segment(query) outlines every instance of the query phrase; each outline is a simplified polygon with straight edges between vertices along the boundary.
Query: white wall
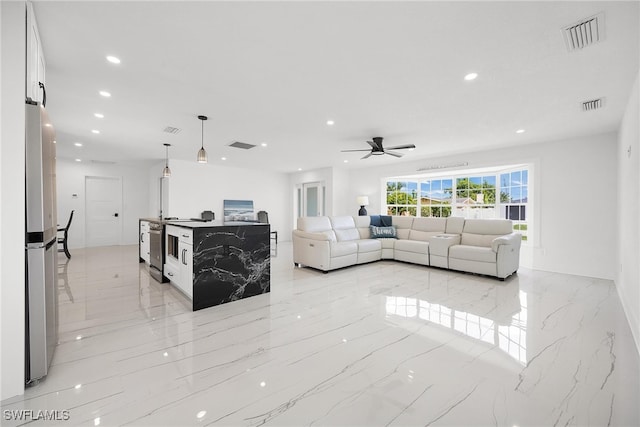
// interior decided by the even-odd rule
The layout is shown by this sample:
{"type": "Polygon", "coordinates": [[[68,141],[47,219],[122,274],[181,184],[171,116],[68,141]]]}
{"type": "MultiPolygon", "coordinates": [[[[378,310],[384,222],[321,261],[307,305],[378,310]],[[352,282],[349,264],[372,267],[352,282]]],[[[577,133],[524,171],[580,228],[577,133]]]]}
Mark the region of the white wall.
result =
{"type": "Polygon", "coordinates": [[[69,248],[78,248],[85,247],[85,180],[86,176],[117,177],[122,179],[123,196],[121,217],[122,221],[122,245],[138,244],[138,221],[139,217],[157,216],[150,206],[148,164],[143,163],[139,166],[96,164],[88,162],[77,162],[65,159],[57,159],[57,179],[58,223],[62,225],[67,223],[71,210],[75,210],[73,221],[69,233],[69,248]]]}
{"type": "Polygon", "coordinates": [[[612,216],[617,199],[616,190],[616,134],[606,134],[560,141],[553,141],[530,145],[471,153],[387,166],[350,170],[347,201],[355,200],[358,195],[368,195],[371,204],[367,209],[371,215],[380,213],[382,200],[381,179],[390,176],[418,174],[417,169],[432,165],[468,162],[466,169],[483,167],[529,163],[533,165],[533,186],[530,190],[530,198],[534,208],[534,221],[532,225],[532,246],[523,247],[523,253],[530,257],[530,267],[541,270],[611,279],[615,277],[615,253],[617,228],[612,216]]]}
{"type": "Polygon", "coordinates": [[[24,177],[25,126],[25,53],[26,49],[25,32],[25,16],[26,4],[23,0],[11,2],[0,2],[0,100],[0,300],[0,400],[22,394],[24,390],[24,345],[25,329],[24,321],[25,273],[24,267],[25,197],[24,177]]]}
{"type": "MultiPolygon", "coordinates": [[[[279,241],[291,241],[291,209],[292,199],[287,189],[289,185],[288,174],[204,164],[199,164],[194,161],[170,160],[172,175],[169,179],[169,198],[168,211],[163,216],[185,218],[200,217],[202,211],[207,210],[214,211],[216,219],[223,219],[223,200],[253,200],[255,212],[263,210],[268,212],[272,231],[278,231],[279,241]]],[[[149,173],[150,187],[155,186],[162,169],[161,167],[156,175],[155,168],[149,173]]]]}
{"type": "Polygon", "coordinates": [[[617,209],[618,223],[618,256],[619,264],[616,270],[616,286],[634,337],[638,350],[640,354],[640,201],[640,101],[639,74],[631,93],[619,133],[617,150],[618,164],[618,189],[619,193],[617,209]]]}

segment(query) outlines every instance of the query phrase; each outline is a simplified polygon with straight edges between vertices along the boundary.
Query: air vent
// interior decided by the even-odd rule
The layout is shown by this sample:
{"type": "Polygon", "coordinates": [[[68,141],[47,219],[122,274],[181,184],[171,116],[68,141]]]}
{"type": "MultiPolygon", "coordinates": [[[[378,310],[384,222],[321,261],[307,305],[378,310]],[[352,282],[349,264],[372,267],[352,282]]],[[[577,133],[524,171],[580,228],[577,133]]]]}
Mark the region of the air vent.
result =
{"type": "Polygon", "coordinates": [[[236,141],[228,145],[231,147],[248,150],[249,149],[253,148],[257,145],[254,145],[237,141],[236,141]]]}
{"type": "Polygon", "coordinates": [[[601,98],[600,99],[596,99],[583,102],[582,105],[582,110],[585,111],[590,111],[602,108],[604,105],[604,100],[605,99],[601,98]]]}
{"type": "Polygon", "coordinates": [[[604,39],[604,14],[600,12],[600,14],[584,19],[563,29],[564,38],[567,48],[570,52],[590,46],[604,39]]]}
{"type": "Polygon", "coordinates": [[[174,127],[168,126],[164,128],[163,132],[172,134],[176,134],[182,131],[181,130],[181,129],[174,127]]]}

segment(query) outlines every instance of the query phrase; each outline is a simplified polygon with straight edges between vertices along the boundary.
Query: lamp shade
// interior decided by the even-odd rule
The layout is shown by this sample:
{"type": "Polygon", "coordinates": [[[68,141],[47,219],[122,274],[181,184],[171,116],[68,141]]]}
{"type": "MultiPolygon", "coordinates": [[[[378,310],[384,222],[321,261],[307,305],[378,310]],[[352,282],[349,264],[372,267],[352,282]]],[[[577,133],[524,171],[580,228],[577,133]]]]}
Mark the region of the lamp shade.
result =
{"type": "Polygon", "coordinates": [[[197,162],[200,163],[207,163],[208,161],[206,150],[203,148],[202,148],[198,151],[197,158],[197,162]]]}
{"type": "Polygon", "coordinates": [[[204,121],[209,119],[208,118],[208,117],[203,115],[199,115],[198,118],[201,122],[201,149],[198,151],[197,156],[197,162],[200,163],[206,163],[208,162],[208,158],[206,150],[204,148],[204,121]]]}
{"type": "Polygon", "coordinates": [[[357,199],[357,205],[362,206],[367,206],[369,205],[369,201],[368,196],[358,196],[357,199]]]}

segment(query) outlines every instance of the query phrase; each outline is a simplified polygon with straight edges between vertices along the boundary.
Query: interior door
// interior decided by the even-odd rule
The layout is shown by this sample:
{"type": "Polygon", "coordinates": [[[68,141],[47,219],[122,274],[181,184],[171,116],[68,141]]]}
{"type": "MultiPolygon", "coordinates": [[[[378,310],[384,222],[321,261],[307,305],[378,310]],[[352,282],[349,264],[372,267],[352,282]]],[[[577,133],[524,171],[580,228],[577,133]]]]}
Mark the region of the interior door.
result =
{"type": "Polygon", "coordinates": [[[325,188],[323,183],[319,182],[303,183],[303,209],[302,216],[321,216],[325,215],[325,188]]]}
{"type": "Polygon", "coordinates": [[[121,221],[122,205],[122,187],[121,178],[117,177],[86,177],[85,186],[86,214],[86,247],[119,245],[121,241],[122,219],[121,221]]]}

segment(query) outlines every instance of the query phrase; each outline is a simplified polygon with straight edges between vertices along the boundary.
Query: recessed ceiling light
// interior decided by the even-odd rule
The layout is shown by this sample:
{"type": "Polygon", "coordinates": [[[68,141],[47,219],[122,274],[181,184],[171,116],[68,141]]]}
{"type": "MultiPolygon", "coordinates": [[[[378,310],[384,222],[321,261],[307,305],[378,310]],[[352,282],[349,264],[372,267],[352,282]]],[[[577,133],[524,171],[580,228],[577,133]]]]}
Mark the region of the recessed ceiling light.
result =
{"type": "Polygon", "coordinates": [[[520,129],[515,132],[519,134],[526,132],[525,131],[524,129],[520,129]]]}
{"type": "Polygon", "coordinates": [[[55,144],[58,142],[55,140],[53,140],[53,143],[55,144]]]}
{"type": "Polygon", "coordinates": [[[73,144],[77,147],[81,147],[84,145],[81,143],[77,142],[73,144]]]}
{"type": "Polygon", "coordinates": [[[336,123],[332,120],[329,120],[325,123],[329,126],[331,126],[335,124],[336,123]]]}
{"type": "Polygon", "coordinates": [[[478,74],[476,73],[470,73],[466,75],[465,74],[464,80],[469,81],[475,80],[478,76],[478,74]]]}
{"type": "Polygon", "coordinates": [[[100,119],[104,118],[104,115],[100,113],[94,113],[94,115],[96,118],[100,118],[100,119]]]}
{"type": "Polygon", "coordinates": [[[260,384],[261,387],[265,387],[266,386],[266,382],[262,381],[260,384]]]}
{"type": "Polygon", "coordinates": [[[122,61],[118,58],[114,56],[106,56],[107,61],[108,61],[114,64],[120,64],[121,62],[122,61]]]}
{"type": "Polygon", "coordinates": [[[302,171],[302,168],[298,168],[298,171],[302,171]]]}
{"type": "Polygon", "coordinates": [[[111,97],[111,94],[109,92],[105,91],[99,91],[99,94],[104,97],[111,97]]]}
{"type": "Polygon", "coordinates": [[[262,148],[263,147],[267,147],[268,144],[266,143],[261,143],[262,148]]]}
{"type": "Polygon", "coordinates": [[[46,123],[45,125],[46,127],[50,127],[53,126],[49,123],[46,123]]]}
{"type": "MultiPolygon", "coordinates": [[[[75,161],[77,162],[81,162],[81,159],[76,158],[75,161]]],[[[81,339],[81,337],[76,337],[76,339],[81,339]]]]}
{"type": "Polygon", "coordinates": [[[200,419],[204,417],[206,415],[207,411],[202,410],[204,411],[199,411],[196,415],[197,418],[200,419]]]}
{"type": "Polygon", "coordinates": [[[99,134],[100,132],[101,131],[97,130],[93,129],[95,130],[90,131],[95,134],[99,134]]]}
{"type": "Polygon", "coordinates": [[[223,161],[228,159],[225,157],[221,157],[221,161],[222,159],[223,161]]]}
{"type": "Polygon", "coordinates": [[[342,161],[345,163],[346,163],[350,162],[347,160],[342,161]]]}
{"type": "Polygon", "coordinates": [[[73,387],[76,389],[80,389],[82,386],[82,384],[77,384],[73,387]]]}

